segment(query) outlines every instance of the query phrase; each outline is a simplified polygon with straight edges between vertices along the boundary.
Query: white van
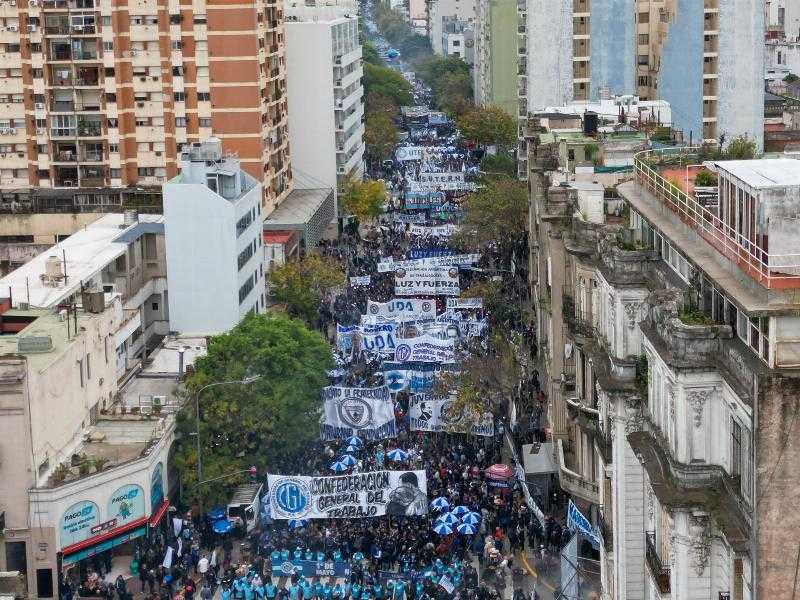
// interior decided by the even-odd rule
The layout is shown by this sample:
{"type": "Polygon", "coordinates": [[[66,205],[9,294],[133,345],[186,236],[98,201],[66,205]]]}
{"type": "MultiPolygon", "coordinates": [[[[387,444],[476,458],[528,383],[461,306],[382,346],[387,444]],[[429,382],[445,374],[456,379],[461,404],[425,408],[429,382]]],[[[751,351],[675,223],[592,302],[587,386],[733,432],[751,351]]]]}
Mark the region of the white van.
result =
{"type": "Polygon", "coordinates": [[[251,532],[258,524],[261,493],[263,488],[263,484],[257,483],[250,483],[237,486],[227,506],[227,515],[229,520],[233,523],[243,527],[247,533],[251,532]]]}

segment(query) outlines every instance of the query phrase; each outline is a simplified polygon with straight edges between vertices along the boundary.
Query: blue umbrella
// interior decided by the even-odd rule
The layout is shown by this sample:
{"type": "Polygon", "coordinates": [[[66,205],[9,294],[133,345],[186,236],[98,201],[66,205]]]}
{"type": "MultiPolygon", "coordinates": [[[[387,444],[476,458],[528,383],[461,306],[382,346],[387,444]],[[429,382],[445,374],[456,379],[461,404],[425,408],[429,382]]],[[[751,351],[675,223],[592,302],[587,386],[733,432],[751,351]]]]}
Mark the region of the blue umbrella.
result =
{"type": "Polygon", "coordinates": [[[452,533],[452,527],[446,523],[441,522],[437,522],[433,527],[434,532],[440,535],[448,535],[452,533]]]}
{"type": "Polygon", "coordinates": [[[350,446],[356,446],[360,447],[363,446],[363,442],[360,438],[356,436],[352,436],[346,440],[346,443],[350,446]]]}
{"type": "Polygon", "coordinates": [[[359,451],[360,449],[358,446],[350,445],[349,444],[345,450],[345,452],[350,453],[355,453],[359,451]]]}
{"type": "Polygon", "coordinates": [[[225,518],[226,516],[226,511],[223,507],[217,506],[211,509],[208,513],[208,517],[213,521],[225,518]]]}
{"type": "Polygon", "coordinates": [[[457,517],[453,514],[449,512],[443,514],[436,520],[439,522],[444,523],[448,525],[455,525],[459,521],[457,517]]]}
{"type": "Polygon", "coordinates": [[[441,511],[449,509],[449,503],[446,498],[440,496],[434,499],[431,503],[431,507],[436,510],[441,511]]]}
{"type": "Polygon", "coordinates": [[[463,505],[462,505],[455,507],[452,511],[456,516],[460,517],[467,514],[471,512],[469,508],[463,505]]]}
{"type": "Polygon", "coordinates": [[[461,518],[461,522],[465,524],[473,525],[477,525],[481,521],[481,517],[478,513],[474,512],[470,512],[465,515],[461,518]]]}
{"type": "Polygon", "coordinates": [[[225,534],[229,532],[232,528],[231,522],[226,519],[218,519],[213,522],[212,526],[212,530],[216,533],[221,534],[225,534]]]}
{"type": "Polygon", "coordinates": [[[402,462],[407,460],[409,456],[407,452],[401,449],[393,449],[387,453],[387,459],[397,462],[402,462]]]}
{"type": "Polygon", "coordinates": [[[296,529],[304,527],[308,523],[308,519],[292,519],[288,521],[288,527],[291,529],[296,529]]]}
{"type": "Polygon", "coordinates": [[[358,462],[356,458],[350,454],[345,454],[340,458],[340,462],[348,467],[356,465],[358,462]]]}
{"type": "Polygon", "coordinates": [[[337,473],[340,473],[348,470],[349,467],[341,461],[337,461],[331,464],[331,470],[337,473]]]}
{"type": "Polygon", "coordinates": [[[477,529],[473,524],[463,523],[457,526],[457,531],[462,534],[467,535],[472,535],[476,533],[477,529]]]}

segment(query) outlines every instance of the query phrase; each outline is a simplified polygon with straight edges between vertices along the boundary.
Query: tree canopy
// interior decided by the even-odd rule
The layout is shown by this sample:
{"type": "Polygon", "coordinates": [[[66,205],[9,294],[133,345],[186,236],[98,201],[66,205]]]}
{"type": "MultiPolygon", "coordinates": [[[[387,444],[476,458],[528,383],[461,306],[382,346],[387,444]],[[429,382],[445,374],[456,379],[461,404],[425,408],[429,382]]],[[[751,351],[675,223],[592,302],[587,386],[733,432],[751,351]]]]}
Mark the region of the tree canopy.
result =
{"type": "Polygon", "coordinates": [[[204,481],[220,477],[219,481],[196,486],[197,455],[196,451],[194,403],[178,415],[178,442],[175,463],[181,479],[184,497],[193,503],[202,495],[205,505],[225,502],[226,489],[247,479],[247,474],[235,474],[255,464],[260,473],[289,467],[291,460],[296,459],[311,440],[318,436],[319,396],[327,381],[326,372],[333,364],[330,348],[322,335],[309,329],[301,322],[280,314],[250,315],[228,333],[210,338],[207,355],[196,360],[194,372],[187,381],[187,390],[192,395],[209,383],[239,380],[251,376],[261,376],[255,381],[245,385],[223,385],[207,388],[199,398],[201,422],[200,437],[204,481]]]}
{"type": "MultiPolygon", "coordinates": [[[[411,86],[407,80],[399,73],[392,69],[382,66],[366,63],[364,66],[364,74],[363,81],[364,91],[368,100],[372,94],[378,94],[390,99],[396,107],[398,107],[412,103],[411,86]]],[[[368,103],[367,110],[371,108],[368,103]]]]}
{"type": "Polygon", "coordinates": [[[341,196],[342,205],[345,211],[355,216],[361,221],[374,219],[382,212],[386,199],[386,189],[383,182],[375,180],[361,181],[351,180],[346,186],[341,196]]]}
{"type": "Polygon", "coordinates": [[[741,135],[732,139],[728,145],[724,153],[724,158],[728,160],[745,160],[755,158],[756,152],[756,142],[745,135],[741,135]]]}
{"type": "Polygon", "coordinates": [[[415,67],[417,74],[423,82],[431,88],[435,105],[452,116],[458,116],[467,111],[472,105],[473,92],[472,87],[472,79],[469,65],[462,59],[458,57],[441,57],[430,54],[415,60],[415,67]]]}
{"type": "Polygon", "coordinates": [[[367,116],[365,127],[364,140],[366,148],[366,155],[369,160],[380,161],[390,158],[393,150],[398,138],[398,131],[397,127],[389,116],[384,113],[375,113],[367,116]]]}
{"type": "Polygon", "coordinates": [[[318,307],[324,296],[332,289],[341,285],[345,282],[345,276],[339,264],[331,258],[312,253],[299,260],[290,261],[276,267],[268,274],[268,282],[272,289],[272,293],[276,301],[285,305],[287,313],[293,317],[302,319],[308,323],[312,323],[316,320],[318,307]]]}
{"type": "Polygon", "coordinates": [[[465,138],[472,140],[481,146],[497,145],[503,148],[509,148],[515,145],[517,141],[517,123],[515,119],[501,108],[497,106],[475,107],[464,114],[456,121],[465,138]]]}
{"type": "Polygon", "coordinates": [[[504,177],[487,180],[484,187],[469,195],[463,203],[464,217],[461,227],[453,238],[460,246],[472,248],[485,248],[492,243],[498,243],[502,246],[516,243],[526,232],[528,213],[528,196],[525,184],[512,178],[504,177]]]}

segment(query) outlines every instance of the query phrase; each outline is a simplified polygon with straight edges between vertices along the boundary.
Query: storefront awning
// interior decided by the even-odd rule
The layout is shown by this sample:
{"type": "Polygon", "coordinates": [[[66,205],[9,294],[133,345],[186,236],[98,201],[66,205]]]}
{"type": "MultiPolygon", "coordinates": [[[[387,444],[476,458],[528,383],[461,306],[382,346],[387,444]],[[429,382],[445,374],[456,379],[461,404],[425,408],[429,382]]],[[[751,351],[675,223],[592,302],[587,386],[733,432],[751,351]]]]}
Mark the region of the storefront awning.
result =
{"type": "Polygon", "coordinates": [[[142,517],[115,529],[97,535],[63,548],[62,553],[64,565],[71,564],[87,557],[120,545],[130,540],[146,534],[147,517],[142,517]]]}
{"type": "Polygon", "coordinates": [[[167,511],[169,507],[169,502],[166,498],[151,516],[149,522],[149,527],[156,527],[164,515],[167,511]]]}

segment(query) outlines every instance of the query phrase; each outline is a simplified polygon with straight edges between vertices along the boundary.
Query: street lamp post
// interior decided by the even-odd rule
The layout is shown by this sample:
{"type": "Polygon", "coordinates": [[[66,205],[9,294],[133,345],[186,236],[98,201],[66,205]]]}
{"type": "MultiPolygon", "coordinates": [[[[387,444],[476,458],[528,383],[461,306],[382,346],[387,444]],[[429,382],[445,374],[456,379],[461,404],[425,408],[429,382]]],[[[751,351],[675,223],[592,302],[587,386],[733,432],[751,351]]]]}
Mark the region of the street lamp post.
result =
{"type": "MultiPolygon", "coordinates": [[[[261,378],[261,375],[252,375],[239,380],[234,380],[210,383],[197,390],[194,395],[196,415],[196,429],[195,433],[196,439],[197,467],[197,483],[202,482],[202,462],[200,432],[200,397],[203,391],[209,388],[225,385],[247,385],[261,378]]],[[[202,494],[199,498],[201,515],[203,511],[203,505],[202,494]]]]}

